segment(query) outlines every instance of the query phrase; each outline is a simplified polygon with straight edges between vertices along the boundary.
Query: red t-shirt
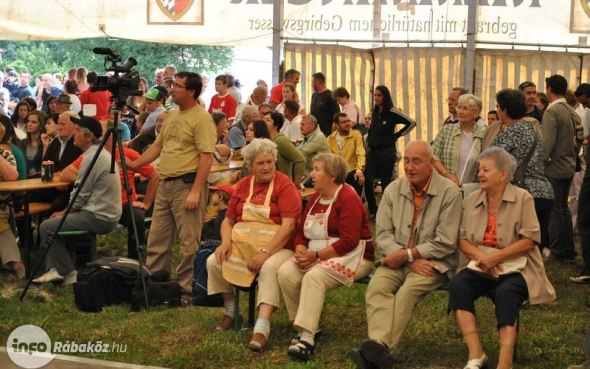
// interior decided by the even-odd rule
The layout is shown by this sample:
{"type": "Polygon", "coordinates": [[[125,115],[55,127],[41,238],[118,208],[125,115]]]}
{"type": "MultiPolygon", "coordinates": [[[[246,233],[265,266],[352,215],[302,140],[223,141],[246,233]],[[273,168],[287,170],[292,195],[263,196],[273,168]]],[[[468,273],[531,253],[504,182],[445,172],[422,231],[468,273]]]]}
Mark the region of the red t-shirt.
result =
{"type": "Polygon", "coordinates": [[[227,116],[227,121],[235,119],[236,115],[236,111],[237,107],[235,99],[228,93],[221,98],[218,94],[213,96],[208,111],[210,114],[214,112],[224,112],[227,116]]]}
{"type": "Polygon", "coordinates": [[[88,89],[80,94],[79,98],[81,103],[82,109],[85,104],[96,104],[96,115],[93,117],[98,120],[108,118],[108,107],[110,104],[110,100],[111,93],[108,91],[100,91],[92,92],[88,89]]]}
{"type": "Polygon", "coordinates": [[[269,101],[273,103],[280,104],[283,100],[282,90],[284,82],[278,84],[274,86],[271,90],[269,101]]]}
{"type": "MultiPolygon", "coordinates": [[[[372,235],[366,210],[355,190],[350,185],[344,185],[333,204],[328,220],[328,237],[339,237],[340,239],[332,244],[336,252],[341,256],[345,255],[357,247],[361,239],[367,240],[364,255],[364,259],[374,261],[375,257],[374,246],[372,240],[372,235]]],[[[304,212],[297,226],[297,230],[295,238],[295,245],[308,245],[309,240],[304,236],[303,227],[306,217],[308,213],[315,214],[327,211],[329,205],[324,205],[319,202],[315,203],[321,193],[316,192],[310,199],[304,212]]]]}
{"type": "MultiPolygon", "coordinates": [[[[282,218],[292,218],[297,219],[300,217],[302,209],[302,200],[298,190],[290,179],[282,173],[275,171],[274,189],[270,201],[270,219],[277,224],[282,224],[282,218]]],[[[226,214],[226,217],[234,220],[237,222],[242,222],[242,215],[243,207],[249,195],[251,174],[239,181],[229,202],[226,214]]],[[[264,204],[268,188],[269,183],[258,183],[254,182],[254,193],[250,201],[254,204],[260,205],[264,204]]],[[[293,250],[293,236],[284,248],[293,250]]]]}
{"type": "MultiPolygon", "coordinates": [[[[137,196],[135,188],[135,182],[134,177],[136,172],[145,177],[149,177],[155,169],[150,163],[144,166],[135,170],[127,169],[127,175],[130,187],[132,191],[132,201],[137,201],[137,196]]],[[[119,168],[119,172],[120,176],[121,186],[122,204],[125,205],[128,203],[127,199],[127,195],[124,183],[123,173],[121,168],[119,168]]],[[[137,152],[129,148],[124,148],[124,152],[125,156],[129,161],[133,161],[137,160],[141,156],[137,152]]],[[[79,169],[83,156],[81,154],[72,164],[76,169],[79,169]]],[[[117,149],[116,155],[116,159],[120,158],[119,157],[119,153],[117,149]]]]}

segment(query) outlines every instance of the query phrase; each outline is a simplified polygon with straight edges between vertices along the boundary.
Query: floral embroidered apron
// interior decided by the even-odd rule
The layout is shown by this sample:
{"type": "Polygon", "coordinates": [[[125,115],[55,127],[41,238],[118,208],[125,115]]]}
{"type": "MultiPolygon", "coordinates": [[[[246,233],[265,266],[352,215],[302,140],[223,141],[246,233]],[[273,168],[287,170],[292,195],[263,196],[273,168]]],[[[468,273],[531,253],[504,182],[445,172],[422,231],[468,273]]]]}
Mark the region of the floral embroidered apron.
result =
{"type": "MultiPolygon", "coordinates": [[[[358,271],[362,262],[365,250],[365,240],[360,240],[359,244],[356,248],[345,255],[331,258],[320,262],[313,265],[343,284],[347,286],[351,286],[355,279],[358,271]]],[[[309,240],[308,246],[308,250],[317,251],[327,247],[340,239],[336,237],[329,237],[328,232],[328,220],[333,204],[337,197],[343,185],[340,185],[335,194],[334,198],[325,213],[311,214],[314,206],[317,204],[321,196],[317,198],[306,217],[303,228],[305,237],[309,240]]],[[[290,260],[294,263],[294,257],[290,260]]],[[[310,269],[300,271],[306,272],[310,269]]]]}
{"type": "Polygon", "coordinates": [[[274,187],[274,178],[269,185],[263,206],[250,203],[254,190],[254,177],[252,177],[250,183],[250,188],[249,195],[243,207],[242,216],[242,221],[235,224],[232,230],[232,248],[230,256],[222,265],[222,271],[224,279],[235,285],[245,287],[250,287],[255,278],[256,273],[249,271],[247,266],[252,256],[268,246],[278,231],[280,225],[273,222],[270,218],[270,202],[274,187]]]}

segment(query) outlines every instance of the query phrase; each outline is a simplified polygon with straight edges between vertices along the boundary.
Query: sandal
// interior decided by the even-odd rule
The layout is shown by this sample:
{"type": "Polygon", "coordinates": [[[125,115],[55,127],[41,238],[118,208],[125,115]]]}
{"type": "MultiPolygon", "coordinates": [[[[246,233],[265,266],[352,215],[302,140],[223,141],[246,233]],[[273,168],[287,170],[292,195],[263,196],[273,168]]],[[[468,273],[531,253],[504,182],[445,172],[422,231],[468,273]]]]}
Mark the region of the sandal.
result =
{"type": "MultiPolygon", "coordinates": [[[[301,340],[301,336],[298,334],[291,339],[290,344],[292,346],[297,345],[301,340]]],[[[321,328],[317,330],[314,336],[314,340],[316,340],[322,336],[322,330],[321,328]]]]}
{"type": "Polygon", "coordinates": [[[288,356],[304,361],[310,360],[313,355],[315,351],[315,345],[312,345],[305,341],[301,340],[300,342],[295,345],[290,346],[288,349],[288,356]]]}
{"type": "Polygon", "coordinates": [[[463,369],[481,369],[488,368],[488,362],[489,360],[486,354],[484,353],[481,358],[469,360],[466,365],[463,369]]]}

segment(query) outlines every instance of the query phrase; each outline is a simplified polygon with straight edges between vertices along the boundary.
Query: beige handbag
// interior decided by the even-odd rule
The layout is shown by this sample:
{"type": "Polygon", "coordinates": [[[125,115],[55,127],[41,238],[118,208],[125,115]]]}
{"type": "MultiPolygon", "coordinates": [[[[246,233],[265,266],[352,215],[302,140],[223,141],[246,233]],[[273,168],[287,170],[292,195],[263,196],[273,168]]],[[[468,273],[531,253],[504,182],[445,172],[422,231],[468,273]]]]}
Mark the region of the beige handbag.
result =
{"type": "MultiPolygon", "coordinates": [[[[502,276],[517,273],[521,273],[524,269],[528,259],[524,256],[520,256],[518,257],[505,261],[500,264],[503,270],[503,271],[499,273],[501,277],[502,276]]],[[[468,263],[467,267],[470,271],[488,278],[493,278],[489,273],[485,272],[476,266],[476,260],[472,260],[468,263]]],[[[483,251],[487,254],[490,254],[499,251],[500,249],[493,248],[485,246],[478,246],[479,249],[483,251]]]]}

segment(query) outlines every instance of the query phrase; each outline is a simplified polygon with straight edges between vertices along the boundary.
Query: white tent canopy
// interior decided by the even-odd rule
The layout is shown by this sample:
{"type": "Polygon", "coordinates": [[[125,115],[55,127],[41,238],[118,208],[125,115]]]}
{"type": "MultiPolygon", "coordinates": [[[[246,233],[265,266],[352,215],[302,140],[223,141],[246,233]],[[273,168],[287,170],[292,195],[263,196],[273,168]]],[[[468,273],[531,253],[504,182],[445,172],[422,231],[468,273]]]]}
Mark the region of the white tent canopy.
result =
{"type": "MultiPolygon", "coordinates": [[[[392,42],[389,46],[419,41],[430,43],[443,41],[453,43],[453,47],[467,40],[468,4],[472,0],[285,0],[281,27],[273,24],[273,0],[21,0],[0,2],[0,38],[7,40],[63,40],[77,38],[108,37],[180,44],[251,46],[271,46],[273,33],[281,31],[283,37],[293,42],[300,40],[339,41],[342,45],[352,41],[355,47],[373,48],[373,40],[392,42]]],[[[590,0],[477,0],[476,42],[485,43],[552,45],[585,45],[590,28],[590,0]]]]}
{"type": "MultiPolygon", "coordinates": [[[[294,68],[302,72],[302,82],[298,87],[302,103],[308,106],[311,94],[309,82],[311,74],[320,71],[326,73],[329,89],[345,85],[365,113],[372,105],[371,90],[381,84],[391,87],[395,105],[417,119],[420,125],[407,139],[422,138],[430,141],[437,135],[440,123],[448,112],[444,101],[453,86],[463,86],[483,99],[485,109],[493,109],[496,90],[515,86],[526,79],[536,82],[540,91],[544,90],[544,77],[557,73],[565,76],[572,87],[589,80],[590,48],[587,44],[590,31],[590,0],[283,0],[196,0],[19,0],[0,2],[0,38],[8,40],[59,40],[94,37],[109,37],[178,44],[249,46],[274,46],[275,64],[278,60],[277,33],[285,42],[285,69],[294,68]],[[273,24],[273,18],[282,19],[280,27],[273,24]]],[[[272,77],[278,77],[276,63],[272,77]]]]}

